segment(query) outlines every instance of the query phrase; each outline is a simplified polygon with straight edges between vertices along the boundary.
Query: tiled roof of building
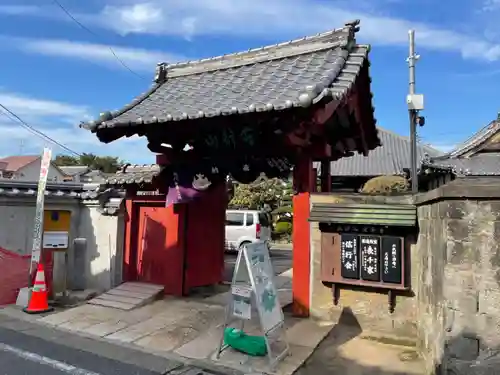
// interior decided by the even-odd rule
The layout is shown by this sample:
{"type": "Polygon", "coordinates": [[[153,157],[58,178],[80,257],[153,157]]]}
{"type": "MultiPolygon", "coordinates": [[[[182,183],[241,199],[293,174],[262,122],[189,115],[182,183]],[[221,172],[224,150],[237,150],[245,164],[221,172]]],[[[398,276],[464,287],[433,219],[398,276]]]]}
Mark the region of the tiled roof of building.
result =
{"type": "Polygon", "coordinates": [[[479,148],[492,137],[500,131],[500,120],[495,120],[497,121],[493,121],[486,126],[481,129],[471,137],[464,142],[455,149],[448,153],[447,156],[451,158],[462,157],[468,154],[472,153],[479,148]]]}
{"type": "Polygon", "coordinates": [[[447,170],[452,173],[458,176],[495,176],[500,175],[500,153],[486,153],[464,158],[436,158],[424,161],[423,165],[427,167],[443,170],[447,170]]]}
{"type": "MultiPolygon", "coordinates": [[[[347,176],[352,177],[356,176],[369,177],[383,175],[395,175],[402,174],[404,169],[411,168],[410,147],[410,141],[409,137],[401,136],[382,128],[378,127],[378,132],[382,145],[374,150],[370,151],[366,157],[361,154],[355,154],[349,157],[345,157],[332,162],[330,167],[332,176],[342,177],[347,176]]],[[[417,149],[418,161],[422,160],[426,154],[433,156],[443,155],[443,153],[431,147],[423,145],[418,145],[417,149]]],[[[316,166],[319,170],[320,164],[316,162],[316,166]]]]}
{"type": "Polygon", "coordinates": [[[161,166],[154,164],[147,165],[126,165],[120,170],[115,174],[109,177],[106,181],[107,184],[112,185],[137,184],[146,183],[151,183],[154,177],[158,175],[161,170],[161,166]]]}
{"type": "MultiPolygon", "coordinates": [[[[48,182],[46,188],[45,195],[46,199],[63,199],[87,201],[97,201],[99,205],[99,209],[102,214],[111,215],[118,213],[121,202],[125,194],[124,192],[116,189],[104,189],[98,184],[87,184],[66,182],[58,183],[48,182]]],[[[8,179],[0,179],[0,197],[11,198],[29,198],[36,199],[37,193],[38,181],[19,181],[8,179]]]]}
{"type": "Polygon", "coordinates": [[[68,176],[75,176],[83,174],[89,171],[91,169],[87,166],[60,166],[59,168],[62,172],[68,176]]]}
{"type": "Polygon", "coordinates": [[[481,129],[466,141],[462,144],[452,151],[442,156],[426,158],[422,164],[428,168],[442,170],[446,170],[458,176],[496,176],[500,175],[500,121],[497,119],[481,129]]]}
{"type": "Polygon", "coordinates": [[[127,132],[133,132],[133,125],[150,124],[256,112],[279,110],[295,107],[308,107],[324,98],[340,99],[345,96],[353,85],[369,53],[369,46],[356,44],[355,35],[359,28],[359,20],[347,24],[342,28],[313,36],[238,53],[212,58],[175,64],[158,64],[154,86],[120,111],[103,113],[97,121],[93,121],[81,126],[95,131],[106,128],[127,127],[127,132]]]}
{"type": "Polygon", "coordinates": [[[38,160],[42,156],[38,155],[24,155],[20,156],[11,156],[0,159],[0,163],[2,163],[4,170],[11,172],[15,172],[24,167],[38,160]],[[6,166],[3,166],[4,162],[6,166]]]}

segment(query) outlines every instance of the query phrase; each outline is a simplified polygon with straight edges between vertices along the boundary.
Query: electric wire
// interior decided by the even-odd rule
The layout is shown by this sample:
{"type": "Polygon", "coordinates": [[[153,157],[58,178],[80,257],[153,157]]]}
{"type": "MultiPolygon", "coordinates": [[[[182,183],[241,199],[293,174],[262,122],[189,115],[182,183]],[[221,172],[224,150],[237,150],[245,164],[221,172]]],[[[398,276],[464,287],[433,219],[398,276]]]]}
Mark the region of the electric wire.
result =
{"type": "MultiPolygon", "coordinates": [[[[54,4],[58,7],[74,22],[80,27],[84,30],[92,35],[96,38],[100,39],[100,36],[95,32],[82,23],[76,18],[61,4],[59,0],[52,0],[54,4]]],[[[132,74],[136,76],[141,79],[146,80],[146,78],[142,76],[130,68],[117,54],[111,46],[106,46],[110,51],[117,61],[127,70],[132,74]]]]}
{"type": "Polygon", "coordinates": [[[73,150],[67,146],[60,142],[54,139],[41,131],[32,126],[25,121],[18,115],[0,102],[0,108],[2,109],[1,113],[12,121],[20,125],[33,134],[67,151],[77,156],[82,156],[81,154],[73,150]]]}

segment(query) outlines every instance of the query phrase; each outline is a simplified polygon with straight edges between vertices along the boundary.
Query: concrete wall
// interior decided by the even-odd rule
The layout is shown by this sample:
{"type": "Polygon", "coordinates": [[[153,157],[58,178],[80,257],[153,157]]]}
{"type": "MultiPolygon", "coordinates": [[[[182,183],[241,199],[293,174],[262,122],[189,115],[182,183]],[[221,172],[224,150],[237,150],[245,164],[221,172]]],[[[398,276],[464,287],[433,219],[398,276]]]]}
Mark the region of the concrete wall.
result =
{"type": "MultiPolygon", "coordinates": [[[[87,249],[85,275],[87,287],[101,291],[109,288],[121,282],[121,263],[123,247],[123,219],[121,215],[115,216],[105,216],[99,213],[97,201],[83,201],[73,198],[60,198],[46,197],[45,204],[45,210],[66,210],[71,212],[71,222],[69,243],[70,247],[67,253],[67,262],[63,252],[55,253],[54,262],[54,290],[59,293],[64,289],[65,281],[65,264],[68,264],[67,286],[71,289],[74,283],[75,272],[73,268],[74,262],[74,255],[73,240],[78,237],[87,239],[87,249]]],[[[0,229],[0,247],[22,254],[30,254],[33,240],[33,230],[35,211],[35,197],[28,198],[20,196],[7,197],[3,195],[0,199],[0,215],[2,222],[0,229]]]]}
{"type": "MultiPolygon", "coordinates": [[[[41,157],[36,162],[31,163],[17,171],[14,177],[15,180],[22,181],[38,181],[39,179],[41,164],[41,157]]],[[[52,163],[48,173],[48,182],[62,182],[65,175],[57,168],[52,163]]]]}
{"type": "Polygon", "coordinates": [[[417,249],[419,256],[420,281],[417,285],[418,335],[420,348],[426,362],[428,374],[498,374],[500,367],[500,188],[500,179],[487,178],[477,179],[459,179],[417,198],[420,231],[417,249]]]}
{"type": "Polygon", "coordinates": [[[124,221],[121,213],[116,216],[106,216],[101,214],[98,210],[98,202],[86,202],[81,205],[79,216],[79,225],[78,236],[87,239],[87,252],[85,273],[88,287],[93,289],[102,290],[106,290],[121,283],[122,273],[123,248],[124,232],[124,221]]]}
{"type": "MultiPolygon", "coordinates": [[[[321,280],[321,234],[318,222],[311,222],[311,314],[316,319],[338,322],[341,315],[344,319],[347,313],[359,324],[365,333],[392,338],[397,335],[398,339],[411,340],[416,340],[417,331],[416,319],[415,298],[406,296],[398,296],[396,302],[396,308],[393,314],[389,312],[388,298],[387,294],[382,294],[345,288],[341,289],[339,303],[334,307],[331,289],[324,286],[321,280]]],[[[327,194],[311,194],[311,204],[318,203],[348,203],[353,202],[376,203],[412,203],[412,198],[408,196],[395,197],[327,194]]],[[[412,267],[412,284],[418,277],[418,271],[412,267]]]]}

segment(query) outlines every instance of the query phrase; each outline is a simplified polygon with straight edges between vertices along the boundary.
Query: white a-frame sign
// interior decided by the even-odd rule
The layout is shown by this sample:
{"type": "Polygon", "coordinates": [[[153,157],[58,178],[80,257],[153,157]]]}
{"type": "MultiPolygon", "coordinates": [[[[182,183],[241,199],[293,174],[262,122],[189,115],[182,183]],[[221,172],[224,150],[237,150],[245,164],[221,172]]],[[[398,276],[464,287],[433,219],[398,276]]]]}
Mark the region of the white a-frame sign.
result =
{"type": "Polygon", "coordinates": [[[272,266],[268,247],[266,243],[261,241],[244,246],[239,251],[233,275],[229,300],[226,309],[226,317],[222,332],[222,337],[215,356],[218,360],[219,356],[228,346],[224,344],[224,333],[227,328],[239,321],[239,329],[243,331],[245,322],[252,319],[252,312],[256,312],[260,323],[261,335],[265,338],[270,369],[274,370],[276,366],[289,352],[289,346],[286,339],[284,323],[284,316],[274,282],[274,271],[272,266]]]}

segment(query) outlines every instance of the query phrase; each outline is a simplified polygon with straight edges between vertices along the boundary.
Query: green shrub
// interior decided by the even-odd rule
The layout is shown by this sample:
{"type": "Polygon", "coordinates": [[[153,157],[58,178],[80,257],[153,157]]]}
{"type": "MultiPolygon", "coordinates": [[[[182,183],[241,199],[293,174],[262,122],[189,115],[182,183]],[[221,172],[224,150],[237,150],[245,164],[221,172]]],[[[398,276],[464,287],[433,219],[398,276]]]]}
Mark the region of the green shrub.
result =
{"type": "Polygon", "coordinates": [[[280,221],[278,222],[277,222],[275,227],[274,230],[276,233],[276,234],[280,235],[291,234],[293,226],[291,222],[284,221],[280,221]]]}
{"type": "Polygon", "coordinates": [[[394,176],[388,175],[386,176],[379,176],[371,179],[367,181],[361,190],[362,193],[370,194],[374,194],[389,195],[395,193],[399,193],[408,191],[409,183],[405,178],[401,176],[394,176]]]}

